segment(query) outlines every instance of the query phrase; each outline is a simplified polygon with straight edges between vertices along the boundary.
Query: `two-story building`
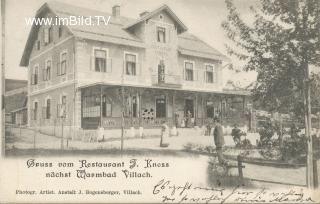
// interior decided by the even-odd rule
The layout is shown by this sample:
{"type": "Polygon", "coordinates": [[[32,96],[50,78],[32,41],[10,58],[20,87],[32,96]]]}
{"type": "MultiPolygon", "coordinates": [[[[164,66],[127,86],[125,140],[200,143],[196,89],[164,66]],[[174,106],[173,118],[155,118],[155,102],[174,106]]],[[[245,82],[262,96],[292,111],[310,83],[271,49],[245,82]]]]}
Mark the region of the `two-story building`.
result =
{"type": "Polygon", "coordinates": [[[21,66],[28,66],[29,71],[28,80],[29,113],[28,124],[39,128],[49,134],[59,134],[60,130],[55,129],[62,123],[70,135],[77,135],[91,129],[96,129],[101,126],[110,134],[117,135],[122,125],[127,129],[133,130],[133,134],[141,134],[141,129],[148,135],[148,130],[157,129],[164,120],[172,127],[201,127],[207,124],[213,117],[221,117],[226,123],[246,123],[245,110],[248,93],[223,90],[222,69],[222,63],[228,60],[224,55],[195,36],[187,32],[187,27],[166,4],[153,11],[141,13],[138,19],[128,18],[120,15],[120,6],[113,6],[112,13],[108,13],[56,2],[50,2],[43,5],[36,13],[36,18],[68,18],[72,16],[83,17],[87,19],[94,16],[103,16],[109,19],[107,24],[100,19],[92,19],[93,25],[33,25],[31,29],[21,61],[21,66]]]}

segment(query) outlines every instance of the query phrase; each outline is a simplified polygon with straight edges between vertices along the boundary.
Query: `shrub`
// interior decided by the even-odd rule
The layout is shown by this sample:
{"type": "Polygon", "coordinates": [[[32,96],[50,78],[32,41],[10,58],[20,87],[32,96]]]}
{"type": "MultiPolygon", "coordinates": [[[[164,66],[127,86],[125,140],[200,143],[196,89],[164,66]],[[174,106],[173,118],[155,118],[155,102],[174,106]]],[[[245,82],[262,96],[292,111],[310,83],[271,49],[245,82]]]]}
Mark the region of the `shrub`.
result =
{"type": "Polygon", "coordinates": [[[307,152],[307,139],[303,134],[302,136],[296,137],[285,138],[283,141],[283,143],[280,149],[281,155],[283,160],[287,161],[288,160],[297,159],[299,160],[305,157],[307,152]]]}

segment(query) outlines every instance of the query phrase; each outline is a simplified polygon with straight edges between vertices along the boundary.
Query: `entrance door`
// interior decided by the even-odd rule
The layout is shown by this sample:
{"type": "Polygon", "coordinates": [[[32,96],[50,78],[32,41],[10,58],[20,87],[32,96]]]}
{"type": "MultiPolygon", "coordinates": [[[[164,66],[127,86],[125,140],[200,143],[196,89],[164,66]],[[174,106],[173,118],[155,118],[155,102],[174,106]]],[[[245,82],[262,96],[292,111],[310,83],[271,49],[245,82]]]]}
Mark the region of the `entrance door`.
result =
{"type": "Polygon", "coordinates": [[[164,97],[162,98],[156,98],[156,118],[165,118],[166,116],[166,98],[164,97]]]}
{"type": "Polygon", "coordinates": [[[186,118],[189,110],[190,111],[192,119],[194,116],[194,100],[192,99],[186,99],[185,102],[185,114],[186,118]]]}

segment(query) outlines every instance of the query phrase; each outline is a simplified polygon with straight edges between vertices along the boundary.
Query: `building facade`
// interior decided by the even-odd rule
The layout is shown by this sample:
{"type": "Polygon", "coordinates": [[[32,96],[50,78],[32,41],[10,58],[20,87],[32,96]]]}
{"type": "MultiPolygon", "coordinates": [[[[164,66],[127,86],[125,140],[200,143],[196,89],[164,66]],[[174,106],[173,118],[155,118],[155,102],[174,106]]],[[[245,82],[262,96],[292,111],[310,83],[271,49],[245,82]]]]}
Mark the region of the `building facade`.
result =
{"type": "Polygon", "coordinates": [[[102,127],[113,134],[122,127],[133,130],[146,131],[150,129],[158,129],[163,121],[167,122],[170,127],[186,128],[201,127],[209,123],[215,117],[219,117],[227,124],[239,123],[246,125],[246,106],[248,99],[248,93],[223,89],[222,63],[228,60],[225,56],[195,36],[187,32],[187,28],[168,6],[164,5],[153,11],[141,13],[138,19],[132,19],[120,15],[120,6],[113,6],[111,14],[78,7],[62,3],[52,2],[43,5],[37,12],[36,18],[66,18],[72,16],[83,16],[87,19],[91,16],[110,16],[108,24],[96,19],[92,21],[96,26],[78,25],[46,25],[38,26],[34,25],[31,29],[21,61],[21,66],[28,66],[28,124],[48,134],[59,134],[63,130],[74,136],[102,127]]]}

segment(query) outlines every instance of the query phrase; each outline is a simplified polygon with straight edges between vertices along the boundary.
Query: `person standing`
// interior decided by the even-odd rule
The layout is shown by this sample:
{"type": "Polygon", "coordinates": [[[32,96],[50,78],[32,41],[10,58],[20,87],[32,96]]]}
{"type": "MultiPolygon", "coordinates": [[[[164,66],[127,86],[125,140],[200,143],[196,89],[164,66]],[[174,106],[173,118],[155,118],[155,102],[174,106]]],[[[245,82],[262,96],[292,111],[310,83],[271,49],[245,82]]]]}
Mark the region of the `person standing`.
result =
{"type": "Polygon", "coordinates": [[[160,147],[167,147],[169,146],[168,139],[170,133],[169,132],[169,128],[167,124],[166,125],[166,121],[163,121],[162,123],[161,130],[161,134],[160,147]]]}
{"type": "Polygon", "coordinates": [[[223,134],[223,130],[220,119],[216,118],[215,121],[215,126],[213,134],[214,136],[214,142],[216,147],[217,157],[218,155],[218,160],[220,164],[225,164],[226,161],[225,160],[223,156],[223,147],[225,143],[223,134]]]}

